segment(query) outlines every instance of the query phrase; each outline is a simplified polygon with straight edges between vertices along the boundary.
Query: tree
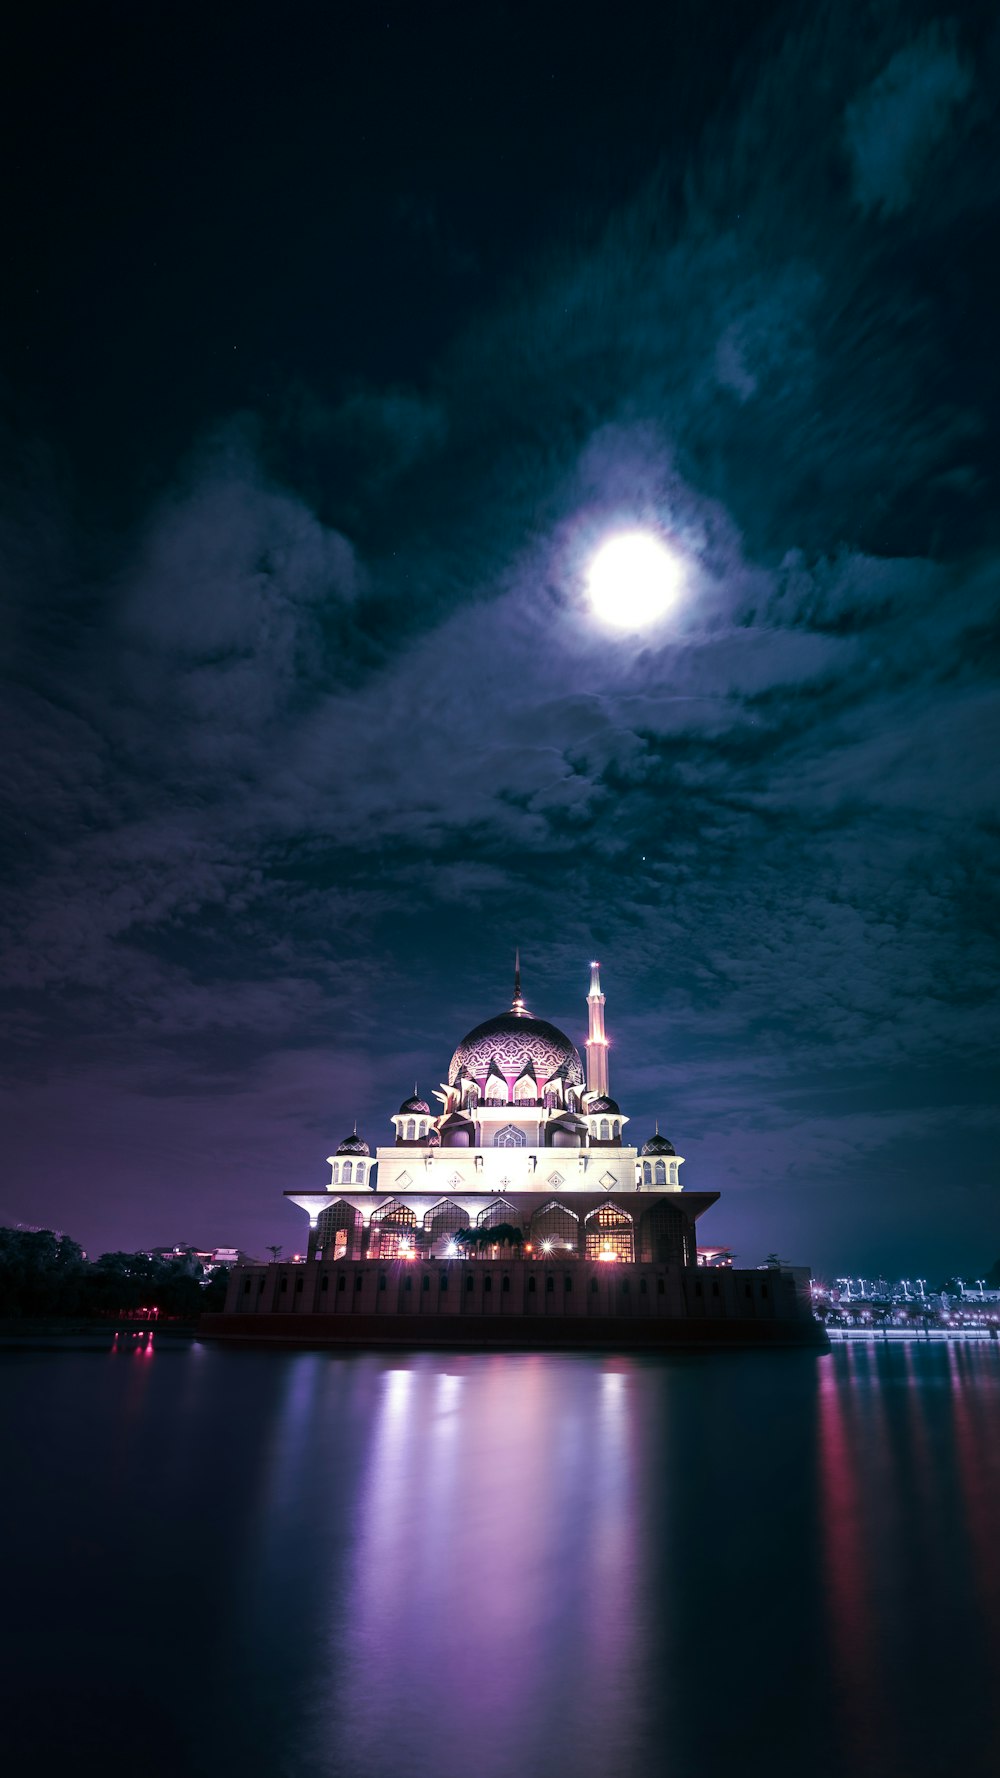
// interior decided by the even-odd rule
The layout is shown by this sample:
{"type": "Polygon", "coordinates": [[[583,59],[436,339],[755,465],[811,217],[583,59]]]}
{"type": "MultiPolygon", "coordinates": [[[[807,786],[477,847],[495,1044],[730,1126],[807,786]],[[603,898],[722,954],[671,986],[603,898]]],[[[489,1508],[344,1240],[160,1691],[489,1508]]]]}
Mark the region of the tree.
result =
{"type": "Polygon", "coordinates": [[[82,1248],[67,1237],[50,1230],[30,1230],[0,1227],[0,1313],[11,1315],[72,1314],[79,1309],[87,1266],[82,1248]]]}

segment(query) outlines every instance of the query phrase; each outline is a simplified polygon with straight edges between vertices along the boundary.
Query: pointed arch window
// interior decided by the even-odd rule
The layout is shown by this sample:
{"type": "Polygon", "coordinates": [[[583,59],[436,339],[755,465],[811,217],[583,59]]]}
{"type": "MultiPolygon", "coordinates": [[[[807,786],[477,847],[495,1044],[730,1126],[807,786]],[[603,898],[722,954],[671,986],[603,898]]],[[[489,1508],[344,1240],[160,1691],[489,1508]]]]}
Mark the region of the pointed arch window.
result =
{"type": "Polygon", "coordinates": [[[517,1080],[514,1090],[514,1101],[521,1103],[534,1103],[537,1098],[537,1083],[531,1076],[524,1074],[517,1080]]]}
{"type": "Polygon", "coordinates": [[[340,1183],[340,1163],[336,1161],[333,1163],[332,1176],[332,1183],[335,1185],[340,1183]]]}
{"type": "Polygon", "coordinates": [[[412,1207],[392,1199],[384,1207],[373,1214],[370,1221],[369,1258],[391,1259],[398,1257],[405,1243],[406,1249],[412,1251],[413,1242],[412,1236],[416,1226],[416,1215],[412,1207]]]}
{"type": "Polygon", "coordinates": [[[416,1124],[415,1119],[411,1118],[407,1121],[405,1139],[409,1141],[415,1140],[416,1136],[416,1124]]]}
{"type": "Polygon", "coordinates": [[[352,1180],[352,1165],[349,1160],[343,1164],[342,1183],[349,1184],[352,1180]]]}
{"type": "Polygon", "coordinates": [[[657,1160],[655,1164],[655,1183],[665,1185],[667,1181],[666,1163],[662,1160],[657,1160]]]}
{"type": "Polygon", "coordinates": [[[436,1255],[448,1245],[451,1236],[458,1230],[469,1227],[469,1214],[450,1199],[440,1199],[423,1216],[423,1229],[428,1241],[431,1254],[436,1255]]]}
{"type": "Polygon", "coordinates": [[[509,1123],[494,1134],[493,1145],[497,1147],[508,1148],[522,1148],[527,1146],[527,1137],[524,1131],[509,1123]]]}
{"type": "Polygon", "coordinates": [[[643,1183],[647,1185],[652,1185],[652,1164],[648,1161],[643,1162],[643,1183]]]}
{"type": "Polygon", "coordinates": [[[479,1213],[476,1220],[478,1227],[491,1228],[500,1223],[507,1222],[517,1225],[521,1222],[520,1213],[513,1204],[501,1196],[497,1196],[489,1206],[479,1213]]]}
{"type": "Polygon", "coordinates": [[[590,1259],[604,1258],[630,1262],[634,1261],[634,1238],[632,1218],[620,1205],[609,1201],[602,1204],[588,1215],[585,1222],[586,1256],[590,1259]]]}
{"type": "Polygon", "coordinates": [[[610,1128],[608,1119],[603,1119],[600,1124],[600,1140],[605,1141],[610,1140],[610,1128]]]}
{"type": "Polygon", "coordinates": [[[509,1102],[509,1091],[506,1079],[496,1074],[490,1074],[486,1080],[485,1099],[487,1106],[505,1104],[509,1102]]]}
{"type": "Polygon", "coordinates": [[[577,1253],[579,1239],[579,1218],[568,1206],[552,1200],[533,1214],[531,1222],[531,1240],[535,1247],[543,1249],[545,1242],[564,1252],[577,1253]]]}

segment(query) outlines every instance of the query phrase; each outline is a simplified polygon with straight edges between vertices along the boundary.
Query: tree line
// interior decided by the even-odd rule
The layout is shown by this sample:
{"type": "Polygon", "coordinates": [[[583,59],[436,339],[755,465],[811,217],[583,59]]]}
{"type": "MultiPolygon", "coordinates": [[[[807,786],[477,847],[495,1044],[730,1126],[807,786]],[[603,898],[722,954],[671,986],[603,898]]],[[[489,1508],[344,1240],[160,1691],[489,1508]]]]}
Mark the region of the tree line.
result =
{"type": "Polygon", "coordinates": [[[0,1317],[128,1315],[144,1308],[156,1308],[162,1316],[193,1319],[204,1312],[223,1308],[229,1269],[217,1267],[207,1279],[201,1265],[193,1256],[154,1257],[144,1253],[108,1252],[90,1261],[79,1244],[68,1237],[51,1231],[0,1227],[0,1317]]]}

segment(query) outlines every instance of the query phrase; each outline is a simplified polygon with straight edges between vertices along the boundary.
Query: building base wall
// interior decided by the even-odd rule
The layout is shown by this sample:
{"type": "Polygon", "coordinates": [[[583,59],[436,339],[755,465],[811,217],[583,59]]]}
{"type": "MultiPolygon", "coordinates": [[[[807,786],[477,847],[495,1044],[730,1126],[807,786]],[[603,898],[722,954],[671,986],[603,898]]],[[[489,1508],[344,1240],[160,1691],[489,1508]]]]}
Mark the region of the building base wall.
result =
{"type": "Polygon", "coordinates": [[[202,1332],[216,1338],[290,1339],[323,1344],[512,1344],[541,1347],[552,1344],[697,1344],[814,1342],[818,1330],[802,1280],[786,1270],[740,1271],[658,1263],[604,1263],[567,1256],[556,1258],[460,1260],[324,1260],[239,1268],[231,1278],[224,1314],[202,1317],[202,1332]]]}
{"type": "Polygon", "coordinates": [[[829,1345],[823,1327],[813,1319],[758,1321],[699,1321],[685,1318],[555,1317],[532,1320],[502,1315],[459,1316],[425,1315],[417,1319],[361,1314],[351,1316],[218,1314],[201,1316],[200,1337],[233,1345],[271,1344],[315,1348],[375,1349],[382,1348],[488,1350],[683,1350],[749,1348],[810,1348],[822,1351],[829,1345]]]}

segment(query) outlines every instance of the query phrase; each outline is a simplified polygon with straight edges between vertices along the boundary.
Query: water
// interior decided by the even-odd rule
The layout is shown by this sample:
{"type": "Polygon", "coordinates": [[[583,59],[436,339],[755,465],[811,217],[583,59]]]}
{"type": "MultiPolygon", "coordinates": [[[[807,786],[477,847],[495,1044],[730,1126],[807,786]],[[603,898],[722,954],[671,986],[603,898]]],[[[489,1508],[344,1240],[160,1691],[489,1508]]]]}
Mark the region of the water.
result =
{"type": "Polygon", "coordinates": [[[6,1770],[297,1778],[577,1778],[918,1772],[991,1763],[1000,1730],[1000,1356],[994,1346],[844,1346],[827,1355],[789,1352],[641,1357],[234,1352],[157,1342],[155,1350],[6,1353],[0,1359],[0,1407],[5,1437],[0,1496],[4,1532],[3,1737],[6,1770]]]}

